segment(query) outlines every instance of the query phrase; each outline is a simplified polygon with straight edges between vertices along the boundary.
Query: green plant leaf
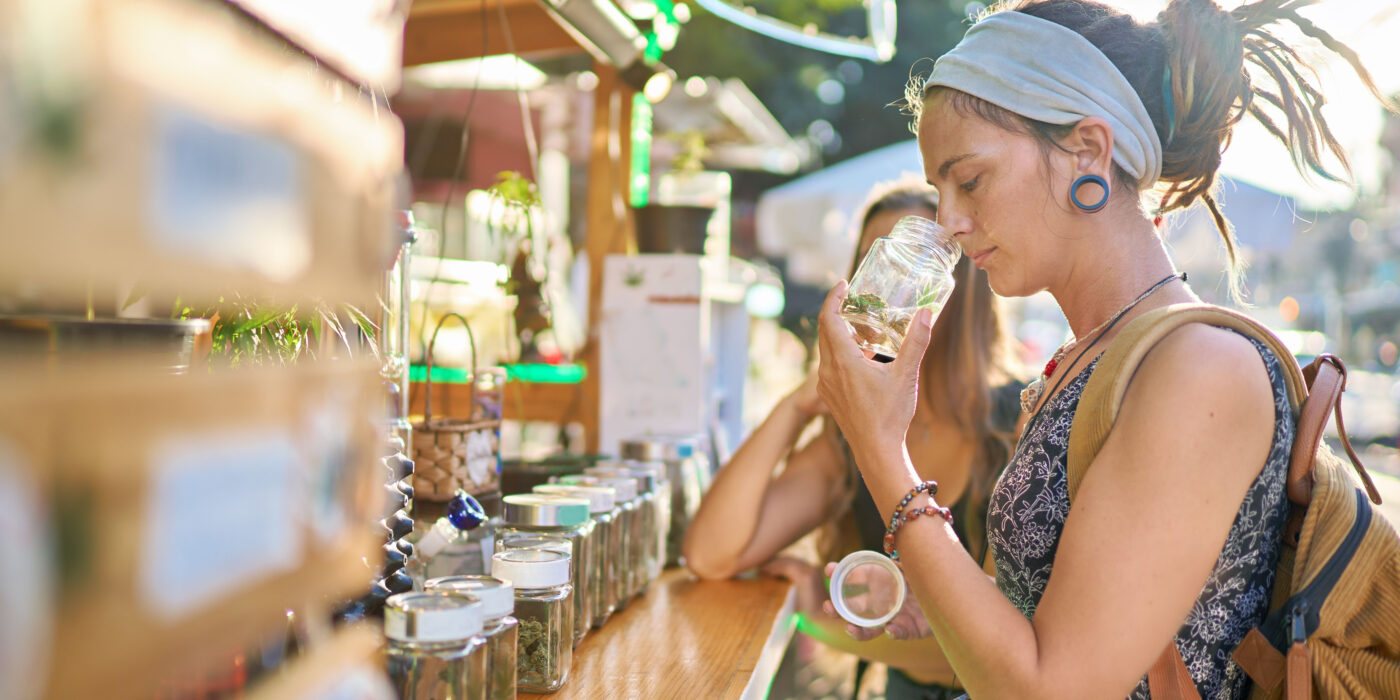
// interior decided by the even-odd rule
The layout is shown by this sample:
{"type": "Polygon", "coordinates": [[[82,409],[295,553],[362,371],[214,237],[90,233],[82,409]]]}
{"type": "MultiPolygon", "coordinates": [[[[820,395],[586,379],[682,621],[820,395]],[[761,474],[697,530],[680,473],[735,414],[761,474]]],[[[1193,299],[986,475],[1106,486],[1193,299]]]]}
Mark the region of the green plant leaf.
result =
{"type": "Polygon", "coordinates": [[[924,307],[933,304],[936,300],[937,296],[935,288],[931,285],[928,285],[921,293],[915,305],[919,307],[924,307]]]}

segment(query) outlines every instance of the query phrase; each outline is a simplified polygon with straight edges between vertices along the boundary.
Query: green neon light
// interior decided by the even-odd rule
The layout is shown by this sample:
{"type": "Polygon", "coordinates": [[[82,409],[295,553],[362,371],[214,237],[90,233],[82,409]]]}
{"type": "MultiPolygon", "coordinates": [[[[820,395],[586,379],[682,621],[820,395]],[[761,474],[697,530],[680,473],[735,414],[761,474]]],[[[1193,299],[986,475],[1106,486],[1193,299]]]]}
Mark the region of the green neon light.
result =
{"type": "Polygon", "coordinates": [[[657,35],[654,31],[648,31],[644,33],[646,44],[643,54],[643,59],[646,64],[650,65],[654,65],[660,61],[663,54],[663,50],[660,45],[657,35]]]}
{"type": "MultiPolygon", "coordinates": [[[[573,384],[581,383],[587,376],[586,368],[581,365],[511,364],[505,366],[508,381],[516,381],[530,383],[573,384]]],[[[463,384],[467,383],[471,371],[461,368],[434,366],[432,374],[434,382],[463,384]]],[[[423,382],[427,375],[425,365],[413,365],[410,369],[410,381],[423,382]]]]}
{"type": "Polygon", "coordinates": [[[652,0],[659,13],[673,23],[678,22],[675,16],[675,3],[671,0],[652,0]]]}
{"type": "Polygon", "coordinates": [[[652,107],[642,93],[634,93],[631,136],[632,148],[630,168],[630,202],[633,207],[646,206],[649,202],[651,149],[652,141],[653,115],[652,107]]]}

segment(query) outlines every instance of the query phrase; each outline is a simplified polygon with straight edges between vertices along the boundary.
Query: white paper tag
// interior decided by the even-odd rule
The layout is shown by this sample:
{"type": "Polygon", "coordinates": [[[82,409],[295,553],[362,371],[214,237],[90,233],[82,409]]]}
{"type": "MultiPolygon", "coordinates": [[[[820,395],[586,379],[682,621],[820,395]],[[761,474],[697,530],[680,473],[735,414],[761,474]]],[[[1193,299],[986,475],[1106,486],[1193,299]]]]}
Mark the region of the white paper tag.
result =
{"type": "Polygon", "coordinates": [[[55,589],[48,555],[49,522],[36,488],[27,477],[29,469],[5,441],[0,440],[0,559],[6,572],[4,585],[0,585],[0,646],[0,698],[27,700],[38,697],[46,678],[52,614],[50,591],[55,589]]]}
{"type": "Polygon", "coordinates": [[[302,159],[294,149],[270,137],[250,131],[236,130],[170,105],[160,110],[154,122],[154,149],[148,205],[150,219],[149,234],[161,247],[219,266],[250,269],[276,280],[292,280],[304,272],[313,255],[302,159]]]}
{"type": "Polygon", "coordinates": [[[492,565],[495,548],[495,538],[494,534],[488,534],[481,541],[482,562],[483,574],[487,576],[491,574],[492,565]]]}
{"type": "Polygon", "coordinates": [[[468,477],[476,487],[482,486],[488,483],[495,466],[495,456],[491,443],[491,437],[487,431],[474,431],[469,433],[466,438],[466,466],[468,477]]]}
{"type": "Polygon", "coordinates": [[[171,438],[154,448],[142,564],[138,576],[146,603],[159,616],[171,618],[190,612],[267,575],[293,569],[300,560],[303,530],[295,516],[300,505],[298,497],[295,442],[286,429],[278,427],[262,430],[212,431],[171,438]]]}

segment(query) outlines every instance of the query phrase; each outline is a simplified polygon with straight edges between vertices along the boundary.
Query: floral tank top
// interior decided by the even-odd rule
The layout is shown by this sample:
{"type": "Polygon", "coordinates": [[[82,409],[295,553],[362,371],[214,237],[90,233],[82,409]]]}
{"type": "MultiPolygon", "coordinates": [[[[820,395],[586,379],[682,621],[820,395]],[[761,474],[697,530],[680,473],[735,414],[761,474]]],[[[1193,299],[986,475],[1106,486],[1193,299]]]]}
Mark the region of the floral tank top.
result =
{"type": "MultiPolygon", "coordinates": [[[[1267,612],[1288,508],[1284,487],[1296,425],[1288,400],[1280,360],[1264,346],[1251,339],[1262,356],[1274,394],[1275,428],[1269,456],[1244,497],[1217,562],[1174,640],[1204,700],[1230,700],[1247,696],[1249,679],[1229,656],[1248,630],[1262,622],[1267,612]]],[[[1098,362],[1097,358],[1030,420],[1009,465],[992,492],[988,510],[988,542],[995,560],[997,586],[1027,618],[1032,618],[1049,579],[1059,541],[1070,506],[1067,483],[1069,433],[1083,389],[1098,362]]],[[[1129,697],[1138,700],[1150,697],[1145,673],[1129,697]]]]}

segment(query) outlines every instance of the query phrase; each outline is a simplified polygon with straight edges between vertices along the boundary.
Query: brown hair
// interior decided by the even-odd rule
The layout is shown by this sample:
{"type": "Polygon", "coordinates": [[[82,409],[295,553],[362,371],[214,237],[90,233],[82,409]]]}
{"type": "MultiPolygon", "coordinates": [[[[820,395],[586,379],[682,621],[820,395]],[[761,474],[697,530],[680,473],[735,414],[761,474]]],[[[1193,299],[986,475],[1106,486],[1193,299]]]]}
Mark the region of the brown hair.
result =
{"type": "MultiPolygon", "coordinates": [[[[987,274],[962,256],[954,269],[955,286],[932,328],[932,336],[920,368],[920,397],[939,417],[952,420],[976,444],[969,486],[962,497],[979,504],[987,499],[999,473],[1010,456],[1013,434],[994,423],[991,389],[1020,374],[1012,347],[1012,337],[1006,330],[1000,301],[991,290],[987,274]]],[[[925,209],[933,215],[937,212],[937,192],[922,181],[915,183],[898,183],[877,188],[862,214],[855,219],[861,223],[852,275],[857,265],[865,230],[877,214],[904,209],[925,209]]],[[[857,534],[848,517],[842,517],[822,536],[821,552],[833,560],[860,547],[851,537],[857,534]]],[[[846,509],[850,506],[859,474],[848,460],[846,509]]],[[[968,528],[975,552],[983,546],[985,535],[979,527],[968,528]]],[[[825,438],[836,440],[836,425],[828,420],[823,430],[825,438]]],[[[845,449],[838,444],[838,453],[845,456],[845,449]]]]}
{"type": "MultiPolygon", "coordinates": [[[[1346,60],[1377,99],[1394,112],[1396,106],[1381,93],[1354,51],[1298,13],[1298,9],[1317,0],[1260,0],[1226,12],[1212,0],[1171,0],[1152,23],[1139,23],[1119,10],[1090,0],[1005,0],[989,11],[1017,11],[1060,24],[1084,36],[1107,56],[1139,94],[1163,145],[1162,192],[1158,213],[1187,208],[1199,200],[1209,209],[1228,251],[1231,295],[1239,299],[1241,268],[1236,239],[1213,194],[1223,151],[1229,144],[1233,128],[1248,112],[1286,146],[1298,170],[1338,182],[1350,176],[1350,164],[1320,111],[1325,101],[1315,72],[1298,51],[1277,37],[1275,25],[1288,23],[1346,60]],[[1344,173],[1333,173],[1322,161],[1328,152],[1338,159],[1344,173]]],[[[1058,147],[1057,140],[1072,127],[1038,123],[959,91],[937,87],[951,94],[951,104],[959,113],[979,116],[996,125],[1036,137],[1044,147],[1058,147]]],[[[905,108],[917,118],[930,93],[916,77],[906,89],[905,108]]],[[[1129,192],[1138,189],[1133,179],[1115,164],[1113,182],[1129,192]]]]}

